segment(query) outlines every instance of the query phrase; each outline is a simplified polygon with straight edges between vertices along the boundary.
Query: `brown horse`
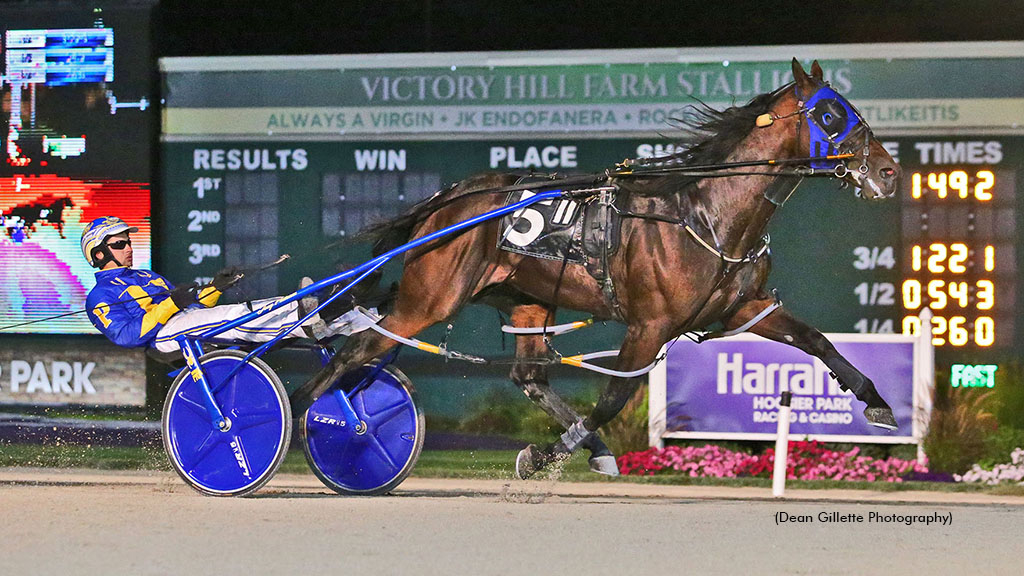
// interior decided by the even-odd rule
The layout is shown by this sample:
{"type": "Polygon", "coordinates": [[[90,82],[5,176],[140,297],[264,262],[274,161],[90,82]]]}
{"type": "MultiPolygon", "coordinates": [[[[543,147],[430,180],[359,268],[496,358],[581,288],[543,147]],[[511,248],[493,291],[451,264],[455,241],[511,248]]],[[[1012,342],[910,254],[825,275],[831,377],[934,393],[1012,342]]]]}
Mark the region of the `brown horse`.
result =
{"type": "MultiPolygon", "coordinates": [[[[615,189],[615,208],[621,215],[620,246],[605,258],[606,272],[595,277],[592,268],[500,250],[496,243],[503,225],[494,220],[408,252],[393,311],[383,319],[380,326],[407,338],[456,314],[469,301],[484,301],[505,312],[517,328],[548,324],[557,306],[591,313],[596,318],[618,320],[628,326],[614,369],[631,372],[652,364],[664,343],[684,333],[720,323],[728,330],[743,326],[776,302],[765,286],[771,263],[761,240],[775,210],[810,170],[796,171],[779,163],[754,171],[731,170],[723,174],[691,173],[660,169],[612,172],[600,185],[615,189]]],[[[795,82],[743,105],[718,112],[705,107],[691,127],[689,147],[662,165],[691,165],[824,155],[812,131],[829,133],[830,152],[852,152],[854,157],[835,162],[835,176],[852,185],[866,199],[890,198],[896,190],[900,169],[849,104],[828,88],[813,107],[804,104],[826,86],[816,61],[809,76],[794,58],[792,66],[795,82]],[[848,137],[839,142],[830,138],[844,129],[848,137]]],[[[618,413],[640,385],[639,378],[612,377],[590,415],[582,419],[549,388],[545,363],[524,361],[514,364],[510,378],[568,431],[544,450],[531,444],[517,458],[517,471],[522,478],[584,446],[592,452],[591,467],[600,473],[617,474],[614,458],[595,433],[618,413]]],[[[516,183],[517,175],[495,174],[470,177],[373,231],[386,249],[499,207],[508,194],[486,193],[516,183]]],[[[897,421],[871,381],[839,354],[830,342],[818,331],[778,307],[748,328],[752,333],[794,346],[824,361],[842,386],[866,404],[865,418],[876,426],[894,429],[897,421]]],[[[386,352],[396,343],[372,330],[350,337],[330,364],[297,391],[292,401],[298,415],[344,373],[386,352]]],[[[526,360],[548,355],[542,335],[516,335],[516,358],[526,360]]],[[[557,188],[561,182],[552,179],[544,188],[557,188]]]]}

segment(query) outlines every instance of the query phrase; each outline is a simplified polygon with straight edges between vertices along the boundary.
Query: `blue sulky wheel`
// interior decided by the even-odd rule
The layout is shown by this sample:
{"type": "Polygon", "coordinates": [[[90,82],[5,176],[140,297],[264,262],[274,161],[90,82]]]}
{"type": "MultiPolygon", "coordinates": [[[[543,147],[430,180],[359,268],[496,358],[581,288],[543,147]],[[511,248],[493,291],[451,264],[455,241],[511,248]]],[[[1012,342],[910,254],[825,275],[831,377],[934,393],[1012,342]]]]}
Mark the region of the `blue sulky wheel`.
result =
{"type": "Polygon", "coordinates": [[[414,401],[412,384],[404,374],[393,366],[380,368],[368,365],[344,375],[339,384],[323,395],[309,408],[303,420],[301,434],[307,460],[315,474],[326,486],[342,495],[376,495],[386,493],[398,486],[410,473],[421,453],[425,432],[425,419],[414,401]],[[346,391],[360,423],[347,422],[341,407],[340,395],[346,391]],[[368,385],[356,386],[375,371],[377,372],[368,385]]]}
{"type": "Polygon", "coordinates": [[[203,392],[186,368],[173,381],[164,406],[162,427],[165,450],[173,467],[186,483],[204,494],[216,496],[239,496],[249,494],[267,483],[279,467],[287,451],[291,436],[291,409],[285,389],[276,374],[261,360],[254,358],[227,382],[224,377],[244,359],[245,354],[235,350],[220,350],[203,355],[199,360],[220,410],[230,423],[224,432],[215,428],[203,400],[203,392]]]}

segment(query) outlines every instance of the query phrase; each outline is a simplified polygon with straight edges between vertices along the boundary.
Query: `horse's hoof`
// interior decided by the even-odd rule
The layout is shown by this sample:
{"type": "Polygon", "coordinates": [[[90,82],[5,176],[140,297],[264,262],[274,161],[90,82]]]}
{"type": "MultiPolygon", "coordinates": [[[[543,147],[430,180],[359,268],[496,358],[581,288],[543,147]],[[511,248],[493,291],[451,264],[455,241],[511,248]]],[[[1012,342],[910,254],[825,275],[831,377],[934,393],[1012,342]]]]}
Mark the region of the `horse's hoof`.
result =
{"type": "Polygon", "coordinates": [[[590,469],[594,472],[609,476],[619,476],[620,473],[614,456],[607,454],[609,455],[595,456],[590,458],[589,461],[590,469]]]}
{"type": "Polygon", "coordinates": [[[571,457],[571,453],[563,449],[557,445],[542,449],[531,443],[517,455],[516,464],[516,473],[521,479],[525,480],[552,463],[558,464],[567,460],[571,457]]]}
{"type": "Polygon", "coordinates": [[[898,430],[898,424],[890,408],[886,407],[869,407],[864,410],[864,414],[869,424],[881,428],[888,430],[898,430]]]}
{"type": "Polygon", "coordinates": [[[517,455],[515,466],[517,475],[524,480],[528,479],[543,467],[543,459],[540,454],[540,450],[536,445],[530,444],[517,455]]]}

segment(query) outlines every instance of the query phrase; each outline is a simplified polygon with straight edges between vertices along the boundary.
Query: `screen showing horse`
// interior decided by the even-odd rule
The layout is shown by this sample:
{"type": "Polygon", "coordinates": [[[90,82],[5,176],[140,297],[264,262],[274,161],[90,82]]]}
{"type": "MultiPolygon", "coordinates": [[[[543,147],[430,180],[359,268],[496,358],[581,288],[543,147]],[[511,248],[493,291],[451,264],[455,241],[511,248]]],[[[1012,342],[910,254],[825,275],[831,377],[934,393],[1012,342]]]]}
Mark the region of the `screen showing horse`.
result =
{"type": "MultiPolygon", "coordinates": [[[[5,325],[20,324],[82,309],[95,272],[82,257],[79,239],[86,224],[96,218],[115,213],[140,232],[133,236],[136,265],[150,268],[150,189],[152,147],[157,126],[151,103],[151,63],[148,30],[150,6],[122,7],[96,11],[91,8],[54,8],[35,4],[0,9],[0,29],[4,67],[1,84],[6,113],[1,121],[4,141],[0,169],[0,313],[5,325]]],[[[70,315],[47,322],[24,325],[9,331],[27,333],[95,333],[85,315],[70,315]]]]}

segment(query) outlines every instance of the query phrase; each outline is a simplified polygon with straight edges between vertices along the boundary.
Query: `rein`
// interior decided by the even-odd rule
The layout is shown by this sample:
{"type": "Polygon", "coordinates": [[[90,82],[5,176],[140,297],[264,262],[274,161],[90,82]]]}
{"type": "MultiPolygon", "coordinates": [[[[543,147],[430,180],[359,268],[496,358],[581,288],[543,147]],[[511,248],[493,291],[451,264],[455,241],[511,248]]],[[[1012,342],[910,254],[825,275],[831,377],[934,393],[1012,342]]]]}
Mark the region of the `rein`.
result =
{"type": "MultiPolygon", "coordinates": [[[[841,173],[838,168],[831,170],[825,170],[808,167],[811,163],[842,160],[855,157],[855,153],[780,159],[767,159],[699,165],[675,165],[648,167],[654,164],[671,164],[671,160],[667,161],[659,157],[639,159],[628,159],[616,166],[617,170],[605,172],[608,177],[666,175],[682,173],[703,177],[719,177],[757,175],[810,177],[816,176],[841,177],[845,175],[845,171],[841,173]],[[783,166],[791,164],[802,164],[790,170],[767,172],[720,172],[728,169],[764,166],[783,166]]],[[[839,166],[844,166],[840,161],[839,166]]]]}
{"type": "MultiPolygon", "coordinates": [[[[685,173],[697,177],[770,176],[827,177],[842,178],[846,173],[844,169],[841,173],[839,166],[846,168],[841,161],[833,171],[801,166],[788,170],[770,172],[748,171],[723,171],[738,168],[765,166],[784,166],[792,164],[807,164],[820,161],[835,161],[855,157],[853,153],[781,159],[768,159],[688,166],[661,166],[645,168],[646,165],[667,162],[662,158],[628,159],[601,173],[562,177],[550,173],[551,186],[563,187],[566,197],[589,197],[593,191],[590,187],[609,178],[657,176],[685,173]],[[582,188],[573,190],[574,185],[582,188]]],[[[432,213],[465,198],[485,194],[505,194],[518,191],[533,190],[549,186],[542,182],[532,182],[470,191],[455,197],[443,199],[430,208],[432,213]]],[[[349,242],[350,238],[329,243],[324,250],[349,242]]],[[[424,201],[426,205],[444,192],[453,188],[455,184],[424,201]]],[[[416,220],[422,220],[425,215],[419,215],[416,220]]],[[[418,209],[414,206],[410,212],[418,209]]]]}
{"type": "MultiPolygon", "coordinates": [[[[722,171],[737,168],[768,166],[783,166],[793,164],[807,164],[820,161],[835,161],[856,157],[853,153],[781,159],[768,159],[688,166],[682,165],[644,168],[645,165],[666,162],[661,158],[627,159],[602,173],[559,178],[554,174],[550,175],[551,185],[571,189],[564,190],[565,195],[570,197],[591,196],[593,191],[589,186],[609,178],[659,176],[683,173],[696,177],[725,177],[759,175],[768,176],[831,177],[842,178],[846,172],[838,169],[830,170],[815,169],[808,166],[799,166],[791,170],[773,171],[722,171]],[[581,186],[584,188],[573,190],[572,186],[581,186]]],[[[446,199],[437,205],[432,207],[435,211],[467,197],[483,194],[501,194],[547,187],[543,182],[532,182],[471,191],[456,197],[446,199]]],[[[839,161],[838,166],[846,167],[839,161]]]]}

